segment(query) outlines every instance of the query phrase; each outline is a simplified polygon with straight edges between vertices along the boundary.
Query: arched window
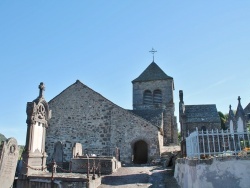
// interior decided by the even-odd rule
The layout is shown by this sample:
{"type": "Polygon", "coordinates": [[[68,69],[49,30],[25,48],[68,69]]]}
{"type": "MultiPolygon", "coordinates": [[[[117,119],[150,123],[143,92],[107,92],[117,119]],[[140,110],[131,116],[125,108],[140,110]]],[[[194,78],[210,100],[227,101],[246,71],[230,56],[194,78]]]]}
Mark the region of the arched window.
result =
{"type": "Polygon", "coordinates": [[[150,90],[146,90],[144,93],[143,98],[143,104],[152,104],[152,92],[150,90]]]}
{"type": "Polygon", "coordinates": [[[162,102],[162,94],[161,90],[157,89],[158,90],[154,90],[153,95],[153,103],[156,104],[161,104],[162,102]]]}

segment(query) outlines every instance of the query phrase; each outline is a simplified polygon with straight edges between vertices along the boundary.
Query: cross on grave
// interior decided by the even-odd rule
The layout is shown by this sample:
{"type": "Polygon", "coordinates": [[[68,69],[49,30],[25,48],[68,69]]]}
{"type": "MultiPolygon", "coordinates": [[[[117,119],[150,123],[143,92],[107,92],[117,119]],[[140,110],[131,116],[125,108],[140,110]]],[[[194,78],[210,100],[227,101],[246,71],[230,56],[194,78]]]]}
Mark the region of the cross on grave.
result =
{"type": "Polygon", "coordinates": [[[153,47],[151,51],[148,51],[153,54],[153,63],[154,61],[154,53],[158,52],[156,51],[153,47]]]}
{"type": "Polygon", "coordinates": [[[41,82],[38,88],[39,88],[39,98],[42,98],[43,97],[43,93],[45,90],[45,86],[43,82],[41,82]]]}

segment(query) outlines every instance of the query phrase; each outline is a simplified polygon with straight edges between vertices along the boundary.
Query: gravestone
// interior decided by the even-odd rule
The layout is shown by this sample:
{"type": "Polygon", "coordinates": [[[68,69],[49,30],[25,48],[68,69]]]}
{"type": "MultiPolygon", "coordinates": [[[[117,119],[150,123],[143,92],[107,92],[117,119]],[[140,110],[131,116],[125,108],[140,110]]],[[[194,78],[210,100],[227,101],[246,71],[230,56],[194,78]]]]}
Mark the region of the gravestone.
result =
{"type": "Polygon", "coordinates": [[[84,155],[82,153],[82,144],[80,143],[75,143],[74,147],[73,148],[73,158],[80,156],[84,155]]]}
{"type": "Polygon", "coordinates": [[[12,185],[14,180],[17,163],[18,158],[19,154],[19,150],[16,139],[12,138],[10,138],[7,140],[2,142],[1,146],[0,147],[0,187],[3,188],[10,188],[12,185]]]}
{"type": "Polygon", "coordinates": [[[53,157],[55,161],[58,165],[59,162],[60,164],[63,163],[63,146],[61,142],[57,142],[54,147],[54,152],[53,157]]]}

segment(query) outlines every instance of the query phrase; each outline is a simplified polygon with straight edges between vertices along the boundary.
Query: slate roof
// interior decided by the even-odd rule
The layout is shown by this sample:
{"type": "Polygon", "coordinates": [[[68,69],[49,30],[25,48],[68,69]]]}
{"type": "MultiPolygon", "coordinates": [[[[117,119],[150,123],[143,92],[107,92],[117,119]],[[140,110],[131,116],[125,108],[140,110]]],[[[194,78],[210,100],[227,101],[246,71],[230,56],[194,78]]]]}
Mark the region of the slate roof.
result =
{"type": "Polygon", "coordinates": [[[215,104],[210,104],[208,105],[185,105],[185,108],[186,122],[190,123],[201,122],[216,122],[220,123],[220,120],[217,109],[215,104]]]}
{"type": "Polygon", "coordinates": [[[156,109],[158,110],[127,110],[129,111],[136,115],[141,117],[146,120],[152,123],[152,124],[158,126],[156,127],[161,127],[162,125],[162,114],[164,110],[160,109],[156,109]]]}
{"type": "Polygon", "coordinates": [[[244,109],[245,114],[249,114],[250,112],[250,102],[244,109]]]}
{"type": "Polygon", "coordinates": [[[245,113],[243,109],[241,103],[241,99],[239,95],[238,100],[238,104],[235,116],[238,117],[245,117],[245,113]]]}
{"type": "Polygon", "coordinates": [[[244,108],[244,112],[246,116],[247,121],[249,121],[250,119],[250,103],[244,108]]]}
{"type": "Polygon", "coordinates": [[[169,76],[154,62],[152,62],[141,74],[141,75],[132,81],[132,83],[137,82],[145,81],[162,80],[173,79],[173,78],[169,76]]]}

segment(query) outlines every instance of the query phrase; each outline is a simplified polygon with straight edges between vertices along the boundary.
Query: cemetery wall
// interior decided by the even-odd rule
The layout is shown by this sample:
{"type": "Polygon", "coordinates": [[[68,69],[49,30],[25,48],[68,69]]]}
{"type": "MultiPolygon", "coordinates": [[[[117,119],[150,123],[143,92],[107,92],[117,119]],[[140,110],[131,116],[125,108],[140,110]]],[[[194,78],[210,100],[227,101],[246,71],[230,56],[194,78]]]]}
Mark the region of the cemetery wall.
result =
{"type": "Polygon", "coordinates": [[[180,186],[184,188],[200,187],[213,188],[227,187],[228,188],[249,188],[250,182],[250,158],[241,158],[233,156],[231,157],[220,157],[203,160],[178,159],[177,160],[175,166],[175,171],[174,176],[180,186]]]}

